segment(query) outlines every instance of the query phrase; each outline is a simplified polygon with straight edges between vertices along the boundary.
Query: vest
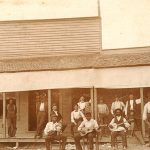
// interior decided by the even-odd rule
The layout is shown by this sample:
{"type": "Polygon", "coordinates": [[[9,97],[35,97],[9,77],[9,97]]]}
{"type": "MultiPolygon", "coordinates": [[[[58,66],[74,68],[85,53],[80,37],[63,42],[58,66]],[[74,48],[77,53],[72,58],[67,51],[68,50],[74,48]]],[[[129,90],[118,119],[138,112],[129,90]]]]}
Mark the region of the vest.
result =
{"type": "MultiPolygon", "coordinates": [[[[130,116],[130,109],[131,107],[130,100],[126,101],[128,102],[127,115],[128,116],[130,116]]],[[[133,110],[136,111],[136,103],[134,99],[133,102],[133,110]]]]}
{"type": "Polygon", "coordinates": [[[121,116],[121,118],[118,122],[117,117],[114,118],[114,123],[116,123],[118,125],[119,124],[123,124],[118,126],[124,127],[125,127],[124,124],[124,120],[123,122],[124,117],[121,116]]]}

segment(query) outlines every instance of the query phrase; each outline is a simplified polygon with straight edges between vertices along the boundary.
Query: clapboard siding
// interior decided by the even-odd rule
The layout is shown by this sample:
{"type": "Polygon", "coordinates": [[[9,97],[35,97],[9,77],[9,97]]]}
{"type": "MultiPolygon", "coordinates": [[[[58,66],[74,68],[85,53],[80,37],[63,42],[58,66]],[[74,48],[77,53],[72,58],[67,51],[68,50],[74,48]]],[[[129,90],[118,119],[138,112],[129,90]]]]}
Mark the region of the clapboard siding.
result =
{"type": "Polygon", "coordinates": [[[100,21],[98,17],[92,17],[91,18],[87,18],[65,19],[52,20],[26,21],[16,21],[4,22],[0,22],[0,58],[3,59],[15,58],[20,57],[20,58],[25,57],[37,57],[57,55],[62,55],[92,53],[99,52],[101,47],[101,40],[100,21]]]}

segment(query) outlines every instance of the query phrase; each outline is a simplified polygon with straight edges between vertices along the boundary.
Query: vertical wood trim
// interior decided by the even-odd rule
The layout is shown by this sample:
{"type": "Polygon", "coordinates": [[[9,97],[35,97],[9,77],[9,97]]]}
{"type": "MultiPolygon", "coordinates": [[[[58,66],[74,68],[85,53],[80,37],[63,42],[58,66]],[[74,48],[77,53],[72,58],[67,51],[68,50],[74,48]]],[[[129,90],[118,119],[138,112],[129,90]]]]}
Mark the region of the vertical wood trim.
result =
{"type": "Polygon", "coordinates": [[[97,90],[98,89],[94,88],[94,111],[96,121],[98,117],[97,114],[97,90]]]}
{"type": "Polygon", "coordinates": [[[94,89],[93,86],[90,90],[91,102],[91,108],[92,118],[94,118],[95,117],[94,112],[94,89]]]}
{"type": "MultiPolygon", "coordinates": [[[[144,97],[143,94],[143,88],[140,88],[140,92],[141,102],[141,116],[143,116],[144,103],[143,98],[144,97]]],[[[145,124],[142,118],[142,133],[145,138],[145,124]]]]}
{"type": "Polygon", "coordinates": [[[17,113],[17,120],[20,120],[20,103],[19,92],[17,92],[16,95],[16,101],[17,113]]]}
{"type": "Polygon", "coordinates": [[[48,89],[48,121],[50,121],[51,117],[50,119],[51,107],[51,91],[52,90],[48,89]]]}
{"type": "Polygon", "coordinates": [[[3,93],[3,137],[6,138],[6,93],[3,93]]]}

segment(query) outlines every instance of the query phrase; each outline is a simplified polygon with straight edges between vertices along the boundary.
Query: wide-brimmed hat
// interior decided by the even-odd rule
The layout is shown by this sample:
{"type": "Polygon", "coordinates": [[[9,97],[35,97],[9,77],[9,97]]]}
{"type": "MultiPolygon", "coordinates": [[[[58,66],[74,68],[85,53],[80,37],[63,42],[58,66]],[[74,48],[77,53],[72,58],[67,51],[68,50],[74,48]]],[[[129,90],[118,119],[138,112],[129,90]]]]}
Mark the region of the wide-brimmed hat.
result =
{"type": "Polygon", "coordinates": [[[122,115],[122,109],[118,108],[114,110],[114,114],[117,114],[115,113],[119,110],[122,115]]]}

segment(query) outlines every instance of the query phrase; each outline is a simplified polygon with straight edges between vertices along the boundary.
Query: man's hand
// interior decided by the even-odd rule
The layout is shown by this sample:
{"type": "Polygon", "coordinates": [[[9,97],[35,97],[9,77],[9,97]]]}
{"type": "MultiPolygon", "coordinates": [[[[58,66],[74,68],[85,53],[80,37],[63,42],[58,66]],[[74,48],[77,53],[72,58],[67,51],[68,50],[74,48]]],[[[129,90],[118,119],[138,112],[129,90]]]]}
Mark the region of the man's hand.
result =
{"type": "Polygon", "coordinates": [[[112,129],[113,129],[113,126],[111,125],[108,126],[112,129]]]}

